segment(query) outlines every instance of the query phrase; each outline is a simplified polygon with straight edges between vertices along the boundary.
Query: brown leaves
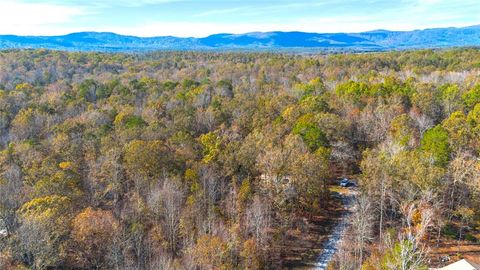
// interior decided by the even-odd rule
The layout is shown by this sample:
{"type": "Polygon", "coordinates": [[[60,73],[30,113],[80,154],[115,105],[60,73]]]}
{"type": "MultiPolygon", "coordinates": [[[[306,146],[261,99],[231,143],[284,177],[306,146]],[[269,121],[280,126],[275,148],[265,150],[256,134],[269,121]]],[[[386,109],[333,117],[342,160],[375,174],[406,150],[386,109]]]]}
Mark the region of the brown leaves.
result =
{"type": "Polygon", "coordinates": [[[119,223],[110,211],[102,210],[97,210],[87,207],[73,219],[71,236],[74,243],[71,248],[72,250],[71,255],[75,265],[86,268],[97,267],[108,262],[108,255],[114,242],[114,238],[120,229],[120,225],[119,223]]]}

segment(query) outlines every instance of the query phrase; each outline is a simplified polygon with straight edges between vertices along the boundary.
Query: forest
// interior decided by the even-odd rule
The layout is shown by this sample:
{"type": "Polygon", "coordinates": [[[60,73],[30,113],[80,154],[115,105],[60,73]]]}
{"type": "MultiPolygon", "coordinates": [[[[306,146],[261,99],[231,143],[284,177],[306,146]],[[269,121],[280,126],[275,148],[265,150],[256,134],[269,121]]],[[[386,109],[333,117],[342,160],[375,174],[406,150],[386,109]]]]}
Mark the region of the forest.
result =
{"type": "MultiPolygon", "coordinates": [[[[288,266],[288,249],[283,246],[293,232],[306,233],[301,229],[314,216],[334,216],[336,179],[348,176],[359,180],[348,237],[328,269],[362,270],[426,270],[438,259],[433,251],[444,243],[454,241],[457,246],[480,242],[480,50],[472,48],[442,50],[419,50],[379,53],[308,55],[236,52],[155,52],[143,54],[68,52],[42,50],[0,50],[0,269],[282,269],[288,266]]],[[[463,257],[460,249],[453,252],[463,257]]]]}

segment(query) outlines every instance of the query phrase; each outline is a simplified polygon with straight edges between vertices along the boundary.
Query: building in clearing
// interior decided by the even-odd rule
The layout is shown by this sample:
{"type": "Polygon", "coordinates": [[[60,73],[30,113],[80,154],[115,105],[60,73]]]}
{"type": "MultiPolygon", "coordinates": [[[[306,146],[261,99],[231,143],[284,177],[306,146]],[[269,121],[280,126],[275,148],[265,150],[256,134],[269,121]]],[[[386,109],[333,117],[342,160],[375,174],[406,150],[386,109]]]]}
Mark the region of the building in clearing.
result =
{"type": "Polygon", "coordinates": [[[463,259],[461,260],[456,262],[452,264],[446,266],[442,268],[437,268],[437,270],[480,270],[480,265],[479,265],[468,260],[463,259]]]}

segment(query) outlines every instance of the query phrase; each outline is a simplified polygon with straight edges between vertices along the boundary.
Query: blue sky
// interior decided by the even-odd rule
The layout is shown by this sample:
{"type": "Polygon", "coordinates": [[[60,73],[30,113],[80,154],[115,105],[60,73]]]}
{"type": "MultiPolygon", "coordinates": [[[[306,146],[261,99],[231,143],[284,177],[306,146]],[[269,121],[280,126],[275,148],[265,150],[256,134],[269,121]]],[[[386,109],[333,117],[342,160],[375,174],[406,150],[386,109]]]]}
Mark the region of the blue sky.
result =
{"type": "Polygon", "coordinates": [[[155,36],[166,35],[202,37],[214,33],[241,33],[257,31],[297,31],[320,32],[357,32],[377,29],[406,30],[453,26],[457,27],[480,24],[480,0],[337,0],[299,0],[295,1],[279,0],[168,0],[39,0],[0,0],[0,34],[39,35],[56,35],[82,31],[106,31],[139,36],[155,36]]]}

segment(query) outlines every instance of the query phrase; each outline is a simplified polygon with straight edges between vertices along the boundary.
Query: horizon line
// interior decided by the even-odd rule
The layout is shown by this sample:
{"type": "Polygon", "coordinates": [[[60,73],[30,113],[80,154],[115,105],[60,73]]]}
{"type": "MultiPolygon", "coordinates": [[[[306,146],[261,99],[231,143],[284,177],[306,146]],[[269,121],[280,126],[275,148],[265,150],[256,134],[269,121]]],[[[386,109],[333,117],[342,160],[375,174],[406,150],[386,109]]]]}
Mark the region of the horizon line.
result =
{"type": "Polygon", "coordinates": [[[92,30],[78,31],[68,32],[63,34],[49,35],[28,35],[10,34],[6,34],[0,33],[0,36],[6,36],[29,37],[59,37],[66,36],[74,34],[87,33],[108,34],[112,34],[125,37],[148,38],[171,37],[177,38],[192,39],[198,39],[205,38],[209,37],[213,35],[245,35],[249,34],[284,33],[297,33],[320,34],[357,34],[373,32],[381,31],[394,32],[407,32],[422,31],[440,29],[459,29],[475,27],[480,27],[480,24],[472,24],[474,25],[459,26],[437,27],[417,28],[409,30],[392,30],[379,28],[370,30],[354,32],[341,31],[337,32],[321,32],[303,31],[297,30],[289,31],[281,30],[259,31],[254,31],[235,33],[222,32],[214,33],[204,36],[199,37],[189,36],[163,35],[158,35],[146,36],[140,35],[122,34],[117,32],[111,31],[98,31],[92,30]]]}

